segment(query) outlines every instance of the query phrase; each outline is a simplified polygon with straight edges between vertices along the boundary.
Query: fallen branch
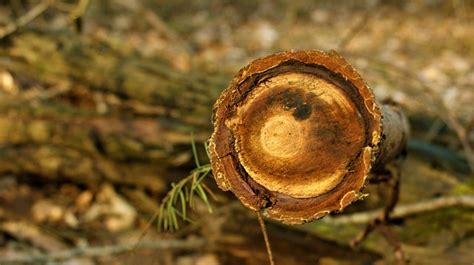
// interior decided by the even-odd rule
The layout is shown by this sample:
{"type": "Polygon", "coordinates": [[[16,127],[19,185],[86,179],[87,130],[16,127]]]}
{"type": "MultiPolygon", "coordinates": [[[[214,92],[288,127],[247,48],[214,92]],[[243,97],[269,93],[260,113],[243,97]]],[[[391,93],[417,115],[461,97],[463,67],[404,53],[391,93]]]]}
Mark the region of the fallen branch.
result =
{"type": "Polygon", "coordinates": [[[2,39],[11,34],[20,28],[24,26],[29,23],[40,15],[49,8],[49,7],[53,1],[51,0],[44,0],[35,6],[25,14],[16,20],[8,24],[2,29],[0,29],[0,39],[2,39]]]}
{"type": "Polygon", "coordinates": [[[48,253],[47,254],[19,255],[0,258],[0,264],[8,264],[29,263],[36,264],[46,262],[65,260],[80,257],[97,257],[115,255],[136,249],[179,249],[183,250],[196,249],[203,247],[207,241],[201,238],[202,239],[182,240],[171,240],[149,241],[144,241],[138,244],[134,243],[130,243],[114,245],[94,247],[88,247],[74,248],[67,250],[48,253]]]}
{"type": "MultiPolygon", "coordinates": [[[[450,196],[437,198],[416,203],[397,206],[390,215],[391,219],[398,218],[402,218],[440,209],[459,206],[469,208],[474,208],[474,195],[465,195],[461,196],[450,196]]],[[[349,224],[365,224],[378,216],[382,213],[382,208],[377,210],[371,211],[336,217],[329,217],[321,220],[328,223],[340,225],[349,224]]]]}

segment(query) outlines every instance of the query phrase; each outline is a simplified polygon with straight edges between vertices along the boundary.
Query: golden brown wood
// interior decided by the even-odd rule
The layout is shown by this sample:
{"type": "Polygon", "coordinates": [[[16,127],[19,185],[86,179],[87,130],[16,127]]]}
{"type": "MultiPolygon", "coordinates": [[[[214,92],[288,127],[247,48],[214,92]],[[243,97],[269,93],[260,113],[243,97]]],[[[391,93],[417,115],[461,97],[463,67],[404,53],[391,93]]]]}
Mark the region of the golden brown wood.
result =
{"type": "Polygon", "coordinates": [[[216,181],[221,189],[231,191],[249,208],[257,211],[264,209],[267,216],[287,223],[300,223],[319,218],[333,211],[339,211],[361,196],[360,192],[375,161],[385,162],[396,156],[403,148],[406,134],[396,129],[405,118],[395,107],[386,107],[392,122],[387,122],[386,131],[391,134],[383,136],[381,112],[371,91],[359,75],[343,58],[336,54],[316,51],[296,51],[279,53],[255,60],[240,71],[214,105],[214,132],[209,142],[212,166],[216,181]],[[387,151],[378,152],[382,141],[389,143],[387,151]]]}

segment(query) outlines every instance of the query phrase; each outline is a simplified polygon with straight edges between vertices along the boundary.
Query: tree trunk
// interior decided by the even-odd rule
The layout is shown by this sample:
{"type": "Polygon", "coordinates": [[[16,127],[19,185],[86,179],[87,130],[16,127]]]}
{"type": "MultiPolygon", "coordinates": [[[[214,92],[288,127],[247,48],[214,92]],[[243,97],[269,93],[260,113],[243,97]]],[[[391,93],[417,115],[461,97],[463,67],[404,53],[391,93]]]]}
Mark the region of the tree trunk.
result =
{"type": "Polygon", "coordinates": [[[210,121],[212,104],[228,81],[226,74],[214,73],[178,72],[166,61],[160,58],[144,58],[124,44],[111,44],[63,32],[29,33],[18,34],[8,43],[1,44],[0,57],[0,70],[13,75],[17,89],[0,89],[0,175],[9,174],[27,175],[45,179],[66,180],[93,185],[104,180],[119,183],[142,186],[152,190],[163,189],[159,176],[165,173],[167,168],[181,165],[190,161],[190,136],[193,131],[198,142],[203,142],[210,134],[210,121]]]}

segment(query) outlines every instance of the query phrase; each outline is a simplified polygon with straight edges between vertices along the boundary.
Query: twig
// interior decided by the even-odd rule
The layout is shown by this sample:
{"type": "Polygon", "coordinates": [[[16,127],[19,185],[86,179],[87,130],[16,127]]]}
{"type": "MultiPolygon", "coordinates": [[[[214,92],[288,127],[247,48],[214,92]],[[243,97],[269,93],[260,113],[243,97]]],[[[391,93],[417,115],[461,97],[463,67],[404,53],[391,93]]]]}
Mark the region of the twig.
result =
{"type": "Polygon", "coordinates": [[[388,200],[388,202],[385,207],[383,212],[382,219],[385,223],[389,219],[392,212],[396,206],[399,200],[400,194],[401,171],[401,167],[402,159],[398,159],[400,160],[394,161],[392,165],[387,165],[387,167],[392,177],[388,183],[388,185],[390,189],[390,194],[388,200]]]}
{"type": "Polygon", "coordinates": [[[17,20],[12,22],[8,24],[2,29],[0,29],[0,39],[2,39],[16,31],[18,29],[24,26],[36,18],[49,8],[48,7],[52,4],[54,0],[44,0],[35,6],[25,14],[17,19],[17,20]]]}
{"type": "Polygon", "coordinates": [[[165,21],[159,16],[153,12],[148,10],[144,11],[144,20],[150,25],[159,33],[163,34],[165,38],[166,38],[172,41],[181,41],[183,42],[178,42],[180,45],[185,42],[181,40],[180,36],[176,32],[169,28],[165,21]]]}
{"type": "Polygon", "coordinates": [[[474,173],[474,151],[470,144],[468,137],[468,132],[467,128],[464,128],[462,124],[458,121],[450,111],[446,115],[446,121],[448,125],[452,128],[458,137],[464,150],[465,155],[469,165],[471,172],[474,173]]]}
{"type": "Polygon", "coordinates": [[[263,234],[266,248],[270,264],[271,265],[275,265],[273,256],[270,243],[268,236],[267,230],[265,224],[265,222],[260,212],[257,212],[257,215],[260,226],[261,229],[263,234]]]}
{"type": "Polygon", "coordinates": [[[409,261],[405,255],[400,242],[397,238],[396,234],[395,234],[389,226],[385,225],[378,225],[377,230],[385,239],[392,248],[394,252],[395,257],[398,262],[399,265],[406,265],[410,262],[409,261]]]}
{"type": "Polygon", "coordinates": [[[76,20],[82,17],[86,11],[90,3],[90,0],[79,0],[77,4],[73,10],[71,11],[70,16],[69,14],[71,20],[76,20]]]}
{"type": "Polygon", "coordinates": [[[389,188],[390,193],[388,199],[388,201],[382,210],[381,213],[371,220],[368,223],[363,231],[351,242],[351,246],[355,247],[359,245],[371,232],[380,226],[386,225],[390,220],[391,214],[397,203],[399,199],[401,171],[400,168],[402,160],[400,158],[392,164],[386,166],[386,170],[390,177],[386,183],[389,188]]]}
{"type": "Polygon", "coordinates": [[[157,209],[150,218],[147,222],[145,226],[139,235],[139,236],[135,243],[133,248],[131,250],[132,252],[136,250],[140,245],[140,243],[145,236],[151,226],[155,221],[159,215],[160,211],[157,209]]]}
{"type": "Polygon", "coordinates": [[[67,250],[48,253],[49,254],[18,255],[7,257],[0,257],[0,264],[8,264],[29,263],[36,264],[46,262],[65,260],[80,257],[97,257],[115,255],[129,251],[135,248],[146,249],[186,249],[186,250],[202,248],[206,242],[203,238],[187,240],[171,240],[149,241],[144,241],[136,245],[136,243],[131,243],[94,247],[88,247],[74,248],[67,250]]]}
{"type": "MultiPolygon", "coordinates": [[[[469,208],[474,208],[474,195],[462,195],[460,196],[450,196],[437,198],[416,203],[397,206],[390,215],[392,219],[397,218],[402,218],[419,214],[431,211],[439,210],[445,208],[459,206],[469,208]]],[[[364,212],[344,216],[334,217],[329,217],[322,220],[325,222],[339,225],[350,224],[365,224],[380,215],[384,211],[382,209],[372,211],[364,212]]]]}
{"type": "Polygon", "coordinates": [[[24,220],[11,220],[9,221],[5,221],[0,223],[0,233],[5,233],[19,241],[26,242],[32,246],[38,249],[49,252],[50,251],[58,251],[66,249],[67,245],[61,240],[53,235],[46,233],[42,228],[35,224],[31,222],[24,220]]]}
{"type": "Polygon", "coordinates": [[[78,32],[82,32],[83,24],[83,18],[86,11],[90,3],[90,0],[79,0],[76,6],[71,12],[69,16],[71,20],[75,25],[78,32]]]}
{"type": "Polygon", "coordinates": [[[408,261],[401,246],[401,243],[398,239],[396,234],[392,230],[389,225],[389,223],[392,218],[392,213],[396,206],[399,200],[401,175],[401,164],[404,157],[402,156],[397,159],[392,163],[385,167],[390,176],[387,183],[390,191],[388,201],[382,211],[376,217],[369,221],[365,228],[355,240],[351,242],[351,246],[354,247],[361,243],[373,230],[375,230],[382,235],[392,248],[398,265],[406,265],[408,261]]]}
{"type": "Polygon", "coordinates": [[[375,15],[378,15],[373,12],[378,5],[378,1],[376,1],[374,5],[370,6],[364,13],[363,15],[357,23],[352,26],[349,30],[341,39],[337,47],[339,51],[342,51],[346,49],[346,48],[349,44],[366,26],[375,15]]]}

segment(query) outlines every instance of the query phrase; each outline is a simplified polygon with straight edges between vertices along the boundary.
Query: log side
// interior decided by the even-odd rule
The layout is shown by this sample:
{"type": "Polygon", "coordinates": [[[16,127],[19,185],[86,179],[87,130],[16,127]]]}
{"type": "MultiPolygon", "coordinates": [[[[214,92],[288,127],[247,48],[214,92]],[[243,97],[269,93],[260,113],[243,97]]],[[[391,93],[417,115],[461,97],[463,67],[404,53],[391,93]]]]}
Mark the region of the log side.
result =
{"type": "Polygon", "coordinates": [[[163,58],[146,58],[129,48],[126,43],[108,43],[68,32],[30,32],[16,33],[0,50],[0,68],[12,74],[17,83],[18,91],[14,93],[0,92],[0,175],[7,174],[26,175],[48,180],[64,180],[94,185],[103,181],[141,186],[154,191],[165,189],[163,180],[168,168],[187,164],[191,158],[191,132],[195,132],[197,142],[204,142],[210,134],[211,125],[210,120],[212,104],[229,78],[226,74],[219,73],[209,74],[202,72],[181,72],[175,69],[163,58]]]}

